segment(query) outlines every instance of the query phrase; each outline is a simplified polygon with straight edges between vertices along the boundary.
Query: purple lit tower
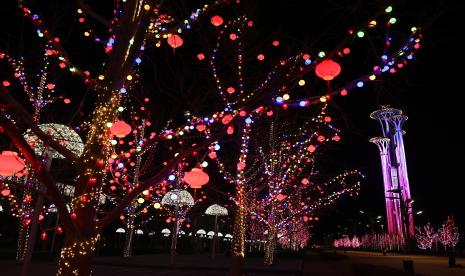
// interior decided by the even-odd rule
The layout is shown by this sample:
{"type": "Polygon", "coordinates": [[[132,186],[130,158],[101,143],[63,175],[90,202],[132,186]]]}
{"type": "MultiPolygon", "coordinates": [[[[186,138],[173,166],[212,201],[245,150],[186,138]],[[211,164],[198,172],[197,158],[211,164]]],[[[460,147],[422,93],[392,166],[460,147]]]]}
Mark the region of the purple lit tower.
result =
{"type": "Polygon", "coordinates": [[[402,125],[409,118],[402,114],[401,110],[386,106],[382,106],[380,110],[375,111],[370,114],[371,118],[377,120],[380,124],[382,129],[383,137],[376,137],[369,140],[378,146],[380,152],[384,185],[387,220],[389,234],[395,234],[409,238],[414,238],[414,227],[412,203],[410,192],[405,153],[403,138],[405,131],[402,130],[402,125]]]}

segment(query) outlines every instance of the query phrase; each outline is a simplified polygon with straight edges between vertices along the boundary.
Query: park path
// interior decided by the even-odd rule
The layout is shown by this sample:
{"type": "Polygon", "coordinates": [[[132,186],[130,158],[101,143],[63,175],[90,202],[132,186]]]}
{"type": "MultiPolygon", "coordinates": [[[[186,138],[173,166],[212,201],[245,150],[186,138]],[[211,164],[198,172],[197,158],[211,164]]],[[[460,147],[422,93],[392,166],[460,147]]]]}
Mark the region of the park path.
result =
{"type": "MultiPolygon", "coordinates": [[[[349,262],[353,264],[367,264],[377,266],[382,266],[392,268],[401,271],[403,270],[402,264],[403,260],[413,260],[415,275],[436,276],[465,276],[465,258],[457,258],[455,263],[463,265],[463,269],[458,267],[454,268],[448,268],[448,258],[441,256],[410,255],[389,253],[385,256],[378,252],[348,251],[345,253],[349,258],[349,262]]],[[[343,254],[342,250],[337,253],[343,254]]]]}

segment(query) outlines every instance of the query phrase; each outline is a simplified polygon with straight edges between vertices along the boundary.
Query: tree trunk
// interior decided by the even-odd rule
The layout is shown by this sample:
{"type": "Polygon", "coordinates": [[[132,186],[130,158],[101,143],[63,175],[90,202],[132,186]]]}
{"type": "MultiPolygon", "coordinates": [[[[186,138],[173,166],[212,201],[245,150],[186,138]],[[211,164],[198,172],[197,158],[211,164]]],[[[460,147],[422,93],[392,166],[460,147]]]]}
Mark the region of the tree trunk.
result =
{"type": "Polygon", "coordinates": [[[273,264],[274,258],[274,254],[276,246],[276,230],[274,226],[269,230],[268,240],[266,244],[265,248],[264,265],[269,266],[270,266],[273,264]]]}
{"type": "Polygon", "coordinates": [[[65,240],[64,244],[61,251],[57,276],[69,276],[73,275],[86,276],[90,276],[92,271],[91,270],[91,262],[93,253],[95,250],[95,246],[100,236],[100,235],[87,239],[77,239],[74,235],[70,236],[68,235],[65,240]]]}
{"type": "Polygon", "coordinates": [[[232,251],[230,265],[229,276],[241,276],[243,273],[243,267],[245,252],[245,210],[244,206],[239,205],[235,215],[233,233],[232,251]]]}
{"type": "Polygon", "coordinates": [[[273,265],[275,246],[276,248],[276,238],[277,232],[276,234],[275,219],[275,212],[276,204],[274,200],[271,205],[270,216],[271,216],[269,233],[268,234],[268,240],[266,244],[265,251],[264,261],[264,265],[269,266],[273,265]]]}
{"type": "Polygon", "coordinates": [[[212,250],[211,257],[214,259],[216,255],[216,251],[218,236],[218,217],[219,216],[215,215],[214,232],[214,236],[212,242],[212,250]]]}
{"type": "Polygon", "coordinates": [[[24,260],[27,246],[27,243],[29,235],[29,227],[28,223],[26,226],[26,220],[27,219],[23,218],[20,221],[20,222],[17,247],[16,257],[16,261],[18,264],[22,264],[24,260]]]}
{"type": "Polygon", "coordinates": [[[128,257],[132,256],[132,244],[134,233],[134,225],[135,209],[136,203],[134,200],[133,202],[129,208],[128,220],[125,238],[125,242],[123,254],[123,257],[128,257]]]}

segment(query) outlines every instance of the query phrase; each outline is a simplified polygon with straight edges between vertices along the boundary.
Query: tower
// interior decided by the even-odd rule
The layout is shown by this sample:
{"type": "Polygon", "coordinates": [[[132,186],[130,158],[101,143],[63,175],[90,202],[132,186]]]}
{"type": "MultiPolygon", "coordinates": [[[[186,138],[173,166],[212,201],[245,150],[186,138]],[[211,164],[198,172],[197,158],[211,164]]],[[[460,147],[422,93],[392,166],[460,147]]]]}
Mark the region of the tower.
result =
{"type": "Polygon", "coordinates": [[[386,214],[389,234],[396,234],[408,238],[413,238],[414,234],[414,227],[412,202],[409,185],[403,137],[405,133],[402,129],[403,123],[409,118],[402,114],[401,110],[382,105],[380,109],[375,111],[370,114],[371,118],[377,120],[381,126],[383,136],[370,139],[371,142],[377,145],[380,153],[384,186],[386,209],[386,214]]]}

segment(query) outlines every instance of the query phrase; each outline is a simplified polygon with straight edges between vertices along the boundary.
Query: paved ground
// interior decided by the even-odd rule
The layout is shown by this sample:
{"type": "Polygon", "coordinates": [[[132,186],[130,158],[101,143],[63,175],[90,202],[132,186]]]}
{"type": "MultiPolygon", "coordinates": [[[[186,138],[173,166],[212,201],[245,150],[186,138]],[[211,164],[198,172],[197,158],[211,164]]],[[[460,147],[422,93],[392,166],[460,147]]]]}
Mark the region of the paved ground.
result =
{"type": "MultiPolygon", "coordinates": [[[[407,275],[402,272],[402,260],[413,260],[414,264],[415,275],[430,276],[465,276],[465,268],[449,268],[447,257],[391,254],[384,256],[380,253],[370,252],[349,251],[345,254],[339,250],[336,254],[330,252],[323,254],[309,252],[304,259],[278,259],[276,264],[272,267],[263,267],[261,258],[248,258],[246,264],[247,276],[288,276],[292,275],[319,276],[327,275],[334,276],[385,276],[407,275]]],[[[152,275],[171,276],[214,276],[227,275],[228,260],[227,256],[218,256],[214,261],[207,255],[192,255],[178,256],[174,267],[169,265],[169,255],[141,255],[130,258],[110,257],[99,257],[94,260],[93,276],[104,276],[108,275],[117,276],[129,275],[146,276],[152,275]]],[[[56,271],[56,263],[43,261],[41,262],[34,262],[31,276],[46,276],[53,275],[56,271]]],[[[0,276],[19,275],[20,267],[16,265],[13,260],[0,260],[0,276]]],[[[457,258],[457,264],[465,265],[465,258],[457,258]]]]}
{"type": "MultiPolygon", "coordinates": [[[[98,257],[94,259],[93,276],[105,276],[109,275],[114,276],[132,275],[143,276],[155,275],[170,276],[222,276],[227,274],[227,270],[229,266],[229,258],[225,256],[218,256],[214,260],[208,255],[181,255],[176,257],[175,265],[170,265],[170,259],[168,254],[163,255],[140,255],[129,258],[115,257],[98,257]]],[[[247,271],[246,276],[289,276],[300,275],[302,270],[302,259],[281,259],[272,267],[263,267],[263,258],[248,258],[245,267],[247,271]]],[[[32,270],[31,276],[46,276],[53,275],[56,271],[56,262],[33,262],[32,270]]],[[[19,275],[21,267],[16,265],[13,260],[0,260],[0,275],[19,275]]]]}
{"type": "MultiPolygon", "coordinates": [[[[455,267],[457,268],[448,268],[448,257],[436,256],[412,255],[405,255],[389,253],[385,256],[378,252],[347,251],[347,254],[351,263],[371,264],[372,265],[388,267],[402,271],[402,260],[413,260],[415,274],[434,276],[453,276],[457,275],[465,276],[465,258],[456,258],[456,263],[461,264],[464,268],[455,267]]],[[[338,254],[342,254],[342,252],[338,250],[338,254]]]]}

